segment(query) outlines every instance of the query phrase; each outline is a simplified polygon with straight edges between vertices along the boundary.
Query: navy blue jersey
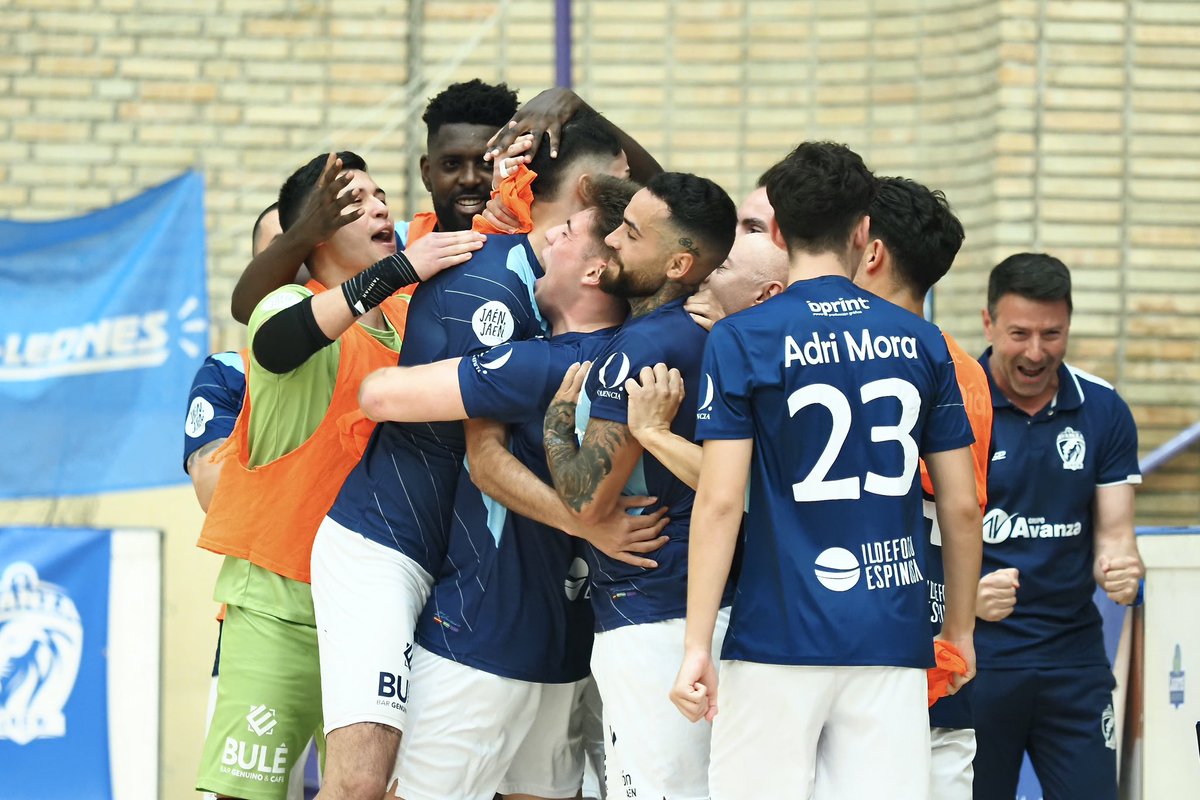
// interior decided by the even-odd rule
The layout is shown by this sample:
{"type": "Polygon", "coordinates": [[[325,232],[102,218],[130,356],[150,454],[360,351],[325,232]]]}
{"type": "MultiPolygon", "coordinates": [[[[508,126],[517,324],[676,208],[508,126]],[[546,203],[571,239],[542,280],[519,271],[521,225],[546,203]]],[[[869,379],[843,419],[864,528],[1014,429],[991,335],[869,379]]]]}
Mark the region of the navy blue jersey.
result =
{"type": "Polygon", "coordinates": [[[794,283],[780,296],[719,322],[710,335],[704,358],[705,385],[696,429],[699,439],[754,439],[754,448],[742,568],[722,658],[781,664],[929,667],[933,663],[925,569],[924,527],[917,456],[966,446],[973,441],[949,353],[939,330],[920,318],[861,289],[843,277],[825,277],[794,283]]]}
{"type": "Polygon", "coordinates": [[[235,352],[220,352],[207,357],[195,375],[189,395],[183,452],[184,472],[188,471],[187,463],[190,455],[201,447],[213,441],[230,437],[241,409],[246,385],[245,366],[242,356],[235,352]]]}
{"type": "MultiPolygon", "coordinates": [[[[466,446],[461,423],[387,423],[378,424],[358,465],[347,478],[328,516],[342,525],[412,558],[432,575],[437,575],[445,553],[455,486],[466,446]]],[[[533,283],[543,273],[525,235],[490,237],[465,265],[442,272],[416,289],[408,311],[405,342],[399,358],[400,366],[414,366],[454,357],[465,357],[511,340],[525,340],[541,334],[541,320],[533,300],[533,283]]]]}
{"type": "MultiPolygon", "coordinates": [[[[664,532],[670,540],[657,551],[646,555],[658,562],[658,568],[646,570],[614,560],[594,548],[588,547],[597,631],[604,631],[628,625],[685,617],[688,532],[695,492],[649,453],[642,454],[623,492],[628,495],[645,495],[658,497],[657,506],[668,505],[670,521],[664,532]]],[[[642,368],[660,363],[679,369],[685,384],[685,397],[670,429],[685,439],[694,440],[696,403],[700,364],[707,332],[695,323],[683,309],[683,298],[668,303],[646,315],[626,322],[603,353],[597,356],[584,384],[577,410],[577,434],[582,441],[589,417],[626,423],[628,407],[624,384],[627,378],[636,378],[642,368]]]]}
{"type": "Polygon", "coordinates": [[[1129,408],[1108,383],[1064,364],[1058,370],[1058,391],[1053,401],[1032,417],[1012,405],[994,383],[989,368],[990,348],[980,360],[990,380],[993,403],[992,456],[988,477],[988,508],[983,521],[983,574],[1014,566],[1020,571],[1016,607],[1011,615],[998,623],[978,622],[975,639],[979,666],[988,668],[1063,667],[1108,664],[1103,642],[1101,617],[1092,600],[1096,587],[1093,572],[1093,504],[1096,487],[1141,481],[1137,458],[1137,431],[1129,408]]]}
{"type": "MultiPolygon", "coordinates": [[[[503,677],[538,683],[562,683],[580,680],[589,674],[593,618],[588,600],[586,563],[581,557],[584,544],[563,533],[513,513],[479,491],[465,472],[458,481],[448,554],[417,627],[422,646],[442,656],[503,677]]],[[[574,333],[502,345],[460,362],[459,376],[463,402],[469,416],[490,418],[510,424],[510,449],[514,456],[547,484],[551,483],[543,442],[543,416],[570,364],[592,359],[608,344],[616,328],[589,334],[574,333]]]]}

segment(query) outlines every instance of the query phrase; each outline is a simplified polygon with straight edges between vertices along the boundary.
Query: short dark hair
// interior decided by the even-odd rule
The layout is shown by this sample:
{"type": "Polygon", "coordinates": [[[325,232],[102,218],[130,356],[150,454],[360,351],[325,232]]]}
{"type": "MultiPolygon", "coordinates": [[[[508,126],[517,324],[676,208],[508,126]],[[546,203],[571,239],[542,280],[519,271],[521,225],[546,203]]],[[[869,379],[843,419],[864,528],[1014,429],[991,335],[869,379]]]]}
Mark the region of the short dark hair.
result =
{"type": "Polygon", "coordinates": [[[702,269],[713,270],[725,260],[733,244],[736,233],[737,219],[736,205],[726,192],[713,181],[693,174],[674,172],[663,172],[654,176],[645,187],[667,205],[670,212],[670,222],[680,234],[680,244],[693,254],[702,269]]]}
{"type": "Polygon", "coordinates": [[[564,178],[572,167],[582,160],[590,158],[599,161],[613,159],[621,152],[621,145],[613,128],[599,113],[589,110],[582,110],[575,113],[562,127],[556,157],[551,158],[548,134],[543,134],[537,153],[527,167],[538,175],[531,188],[536,199],[552,200],[557,198],[564,178]]]}
{"type": "Polygon", "coordinates": [[[944,194],[907,178],[890,177],[878,179],[879,189],[869,209],[871,237],[880,239],[888,249],[896,268],[897,278],[920,299],[949,271],[964,239],[963,226],[952,212],[944,194]]]}
{"type": "Polygon", "coordinates": [[[989,313],[994,319],[998,302],[1004,295],[1013,294],[1029,300],[1048,302],[1065,300],[1069,313],[1073,311],[1071,292],[1071,280],[1069,270],[1061,260],[1048,254],[1024,252],[1009,256],[994,267],[989,275],[987,300],[989,313]]]}
{"type": "Polygon", "coordinates": [[[453,84],[429,100],[422,117],[427,129],[427,137],[432,138],[443,125],[459,123],[494,126],[498,130],[511,119],[517,110],[517,94],[504,83],[488,84],[477,78],[468,81],[453,84]]]}
{"type": "Polygon", "coordinates": [[[613,251],[603,240],[622,224],[624,212],[633,196],[641,187],[635,181],[602,174],[591,176],[584,186],[583,199],[585,206],[595,210],[590,233],[600,253],[606,257],[612,255],[613,251]]]}
{"type": "Polygon", "coordinates": [[[796,250],[813,254],[832,251],[842,253],[855,227],[867,213],[877,191],[877,181],[860,156],[845,145],[829,142],[803,142],[784,159],[769,169],[764,178],[769,202],[775,211],[777,223],[790,252],[796,250]]]}
{"type": "Polygon", "coordinates": [[[277,201],[272,203],[262,210],[257,217],[252,227],[251,240],[251,245],[252,251],[256,244],[262,222],[265,217],[273,210],[278,208],[279,203],[277,201]]]}
{"type": "MultiPolygon", "coordinates": [[[[286,232],[297,219],[305,201],[316,185],[325,167],[328,153],[317,156],[295,171],[283,184],[280,191],[278,203],[281,229],[286,232]]],[[[365,161],[358,155],[350,151],[341,151],[335,155],[342,161],[342,170],[357,170],[366,172],[368,169],[365,161]]]]}

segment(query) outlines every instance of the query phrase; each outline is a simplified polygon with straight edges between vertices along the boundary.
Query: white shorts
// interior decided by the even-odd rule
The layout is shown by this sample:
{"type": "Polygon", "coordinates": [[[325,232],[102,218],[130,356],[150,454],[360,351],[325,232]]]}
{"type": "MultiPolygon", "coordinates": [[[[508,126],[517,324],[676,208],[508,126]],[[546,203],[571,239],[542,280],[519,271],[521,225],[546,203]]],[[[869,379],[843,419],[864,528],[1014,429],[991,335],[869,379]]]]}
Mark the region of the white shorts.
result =
{"type": "Polygon", "coordinates": [[[713,723],[712,758],[709,774],[712,800],[755,798],[813,798],[817,800],[886,797],[892,800],[927,800],[930,769],[930,755],[926,673],[923,669],[888,667],[829,667],[789,666],[725,660],[719,677],[719,711],[713,723]]]}
{"type": "Polygon", "coordinates": [[[311,564],[312,594],[317,627],[325,734],[354,723],[374,722],[405,731],[416,620],[431,591],[433,579],[418,563],[397,551],[374,542],[326,517],[319,528],[313,546],[311,564]]]}
{"type": "Polygon", "coordinates": [[[605,774],[604,731],[602,716],[602,702],[594,678],[590,675],[585,681],[581,705],[577,710],[576,720],[583,742],[585,758],[582,793],[583,800],[606,800],[607,794],[604,779],[605,774]]]}
{"type": "Polygon", "coordinates": [[[393,778],[399,780],[394,795],[409,800],[490,800],[496,794],[525,794],[548,798],[574,798],[581,785],[584,755],[578,730],[572,731],[572,720],[582,699],[584,681],[566,684],[541,684],[508,679],[449,660],[417,646],[411,674],[417,688],[409,703],[407,734],[401,739],[393,778]]]}
{"type": "MultiPolygon", "coordinates": [[[[595,635],[591,668],[603,701],[607,793],[610,798],[641,797],[668,797],[672,800],[706,800],[709,796],[707,775],[711,727],[706,721],[691,724],[668,699],[683,658],[685,619],[631,625],[595,635]]],[[[729,616],[729,608],[719,611],[713,642],[713,662],[717,664],[729,616]]]]}
{"type": "Polygon", "coordinates": [[[930,729],[931,739],[931,763],[930,800],[973,800],[973,761],[977,749],[974,729],[959,729],[935,727],[930,729]]]}

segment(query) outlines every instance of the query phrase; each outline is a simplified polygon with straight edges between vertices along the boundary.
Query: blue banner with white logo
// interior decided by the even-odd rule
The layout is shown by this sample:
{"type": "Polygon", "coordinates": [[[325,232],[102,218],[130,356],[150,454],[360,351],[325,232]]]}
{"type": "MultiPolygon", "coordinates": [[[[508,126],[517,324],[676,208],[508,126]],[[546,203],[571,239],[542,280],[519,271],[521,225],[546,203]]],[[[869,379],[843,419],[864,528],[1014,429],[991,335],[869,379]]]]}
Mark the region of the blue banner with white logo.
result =
{"type": "Polygon", "coordinates": [[[4,435],[0,437],[0,498],[74,495],[153,487],[183,482],[175,440],[191,380],[208,349],[203,178],[189,172],[118,205],[77,218],[45,222],[0,221],[0,420],[4,420],[4,435]]]}
{"type": "Polygon", "coordinates": [[[44,800],[55,797],[111,798],[107,662],[111,549],[110,530],[26,528],[0,528],[0,765],[0,795],[9,800],[44,800]]]}

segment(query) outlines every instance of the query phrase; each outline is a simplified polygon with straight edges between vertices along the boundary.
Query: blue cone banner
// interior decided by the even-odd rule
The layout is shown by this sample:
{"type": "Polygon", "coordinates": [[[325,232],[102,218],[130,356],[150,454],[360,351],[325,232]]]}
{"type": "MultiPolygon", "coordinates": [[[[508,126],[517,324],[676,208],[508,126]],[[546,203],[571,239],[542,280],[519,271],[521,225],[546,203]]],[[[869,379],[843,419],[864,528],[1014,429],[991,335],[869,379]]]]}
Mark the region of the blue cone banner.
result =
{"type": "Polygon", "coordinates": [[[175,443],[192,378],[208,349],[205,230],[202,176],[187,173],[116,206],[72,219],[37,222],[0,221],[0,446],[0,499],[89,494],[183,483],[175,443]]]}

